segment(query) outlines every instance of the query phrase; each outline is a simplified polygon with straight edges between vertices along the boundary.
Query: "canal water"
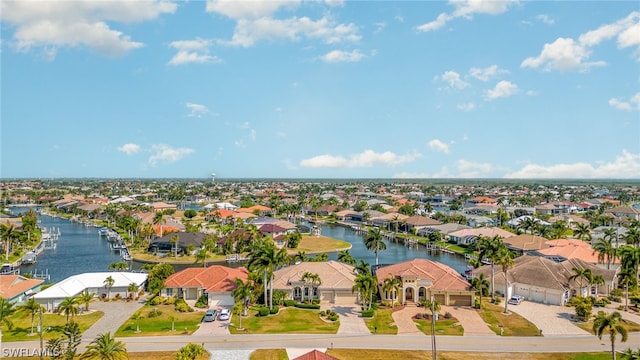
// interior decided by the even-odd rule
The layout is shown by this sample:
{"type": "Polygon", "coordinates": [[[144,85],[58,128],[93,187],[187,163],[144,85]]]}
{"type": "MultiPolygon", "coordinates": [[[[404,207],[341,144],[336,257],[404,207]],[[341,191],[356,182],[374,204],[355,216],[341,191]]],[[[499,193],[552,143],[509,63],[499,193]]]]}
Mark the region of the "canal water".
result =
{"type": "MultiPolygon", "coordinates": [[[[105,238],[99,236],[98,228],[85,226],[65,219],[39,214],[40,221],[39,226],[48,229],[55,229],[60,231],[60,236],[55,250],[46,250],[38,256],[36,265],[21,265],[21,273],[49,273],[51,282],[58,282],[72,275],[87,272],[108,271],[109,264],[122,261],[118,253],[111,250],[105,238]]],[[[386,241],[387,249],[378,253],[379,264],[392,264],[417,258],[423,258],[443,263],[451,267],[459,273],[463,273],[467,266],[464,257],[455,254],[439,253],[429,253],[424,246],[418,245],[405,246],[404,244],[386,241]]],[[[358,260],[364,260],[371,265],[375,265],[375,254],[364,246],[363,237],[350,228],[339,226],[323,225],[320,230],[322,235],[346,241],[352,244],[351,255],[358,260]]],[[[17,215],[29,209],[13,207],[11,212],[17,215]]],[[[133,262],[132,269],[140,269],[141,264],[133,262]]],[[[336,260],[337,254],[331,253],[328,258],[336,260]]],[[[185,266],[177,266],[175,269],[179,270],[185,266]]]]}

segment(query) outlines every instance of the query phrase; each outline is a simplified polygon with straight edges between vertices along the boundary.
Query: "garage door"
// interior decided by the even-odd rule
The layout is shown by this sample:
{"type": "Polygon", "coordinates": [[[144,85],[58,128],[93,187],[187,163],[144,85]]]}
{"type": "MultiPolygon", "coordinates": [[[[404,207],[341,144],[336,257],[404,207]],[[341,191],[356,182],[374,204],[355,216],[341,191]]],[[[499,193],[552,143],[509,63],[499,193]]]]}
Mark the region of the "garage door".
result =
{"type": "Polygon", "coordinates": [[[549,294],[548,292],[547,297],[547,304],[557,305],[561,305],[561,294],[549,294]]]}
{"type": "Polygon", "coordinates": [[[333,293],[332,291],[330,292],[322,292],[322,294],[321,301],[324,303],[333,303],[334,299],[333,293]]]}
{"type": "Polygon", "coordinates": [[[228,295],[221,295],[213,294],[209,293],[208,296],[209,302],[211,307],[222,306],[233,306],[234,304],[234,300],[232,296],[228,295]]]}
{"type": "Polygon", "coordinates": [[[530,287],[519,285],[515,287],[515,295],[519,295],[524,297],[525,299],[529,299],[530,293],[530,289],[528,288],[530,287]]]}
{"type": "Polygon", "coordinates": [[[445,305],[445,295],[443,294],[435,294],[434,297],[434,299],[440,303],[441,305],[445,305]]]}
{"type": "Polygon", "coordinates": [[[532,289],[531,290],[531,301],[543,303],[545,299],[545,293],[544,291],[539,289],[534,288],[532,289]]]}
{"type": "Polygon", "coordinates": [[[467,295],[450,295],[449,301],[450,300],[449,304],[452,306],[471,306],[472,304],[471,296],[467,295]]]}
{"type": "Polygon", "coordinates": [[[338,292],[336,295],[337,295],[335,304],[345,305],[349,305],[356,304],[356,300],[357,298],[355,294],[343,292],[343,293],[338,292]]]}

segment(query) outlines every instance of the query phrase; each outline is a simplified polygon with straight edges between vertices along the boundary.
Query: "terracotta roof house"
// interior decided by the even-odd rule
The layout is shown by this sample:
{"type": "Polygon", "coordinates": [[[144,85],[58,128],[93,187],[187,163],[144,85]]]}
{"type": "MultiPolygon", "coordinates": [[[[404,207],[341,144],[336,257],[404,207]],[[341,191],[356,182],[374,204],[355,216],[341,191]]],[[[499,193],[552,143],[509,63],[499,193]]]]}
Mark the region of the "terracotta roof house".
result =
{"type": "Polygon", "coordinates": [[[260,216],[264,216],[273,213],[273,209],[270,208],[262,205],[256,205],[246,208],[238,208],[237,210],[238,212],[249,213],[260,216]]]}
{"type": "Polygon", "coordinates": [[[162,202],[155,202],[149,205],[152,208],[154,212],[160,212],[166,210],[177,210],[177,205],[173,204],[169,204],[162,202]]]}
{"type": "Polygon", "coordinates": [[[634,219],[640,222],[640,209],[629,207],[623,206],[620,206],[609,209],[605,210],[605,212],[603,213],[612,214],[617,218],[623,218],[625,217],[630,219],[634,219]]]}
{"type": "Polygon", "coordinates": [[[292,359],[295,360],[338,360],[338,359],[332,356],[325,354],[325,353],[315,349],[311,351],[294,358],[292,359]]]}
{"type": "Polygon", "coordinates": [[[403,228],[404,231],[411,232],[415,229],[419,230],[426,227],[431,226],[443,224],[441,222],[425,216],[414,215],[409,217],[404,220],[404,224],[406,224],[406,228],[403,228]]]}
{"type": "Polygon", "coordinates": [[[388,213],[377,217],[369,219],[373,225],[386,228],[390,230],[395,229],[395,223],[397,223],[399,227],[409,216],[397,213],[388,213]]]}
{"type": "Polygon", "coordinates": [[[243,281],[247,281],[248,275],[248,271],[245,267],[235,268],[231,268],[219,265],[213,265],[208,267],[188,268],[173,274],[166,279],[160,295],[168,297],[172,296],[182,298],[186,300],[196,300],[203,295],[207,296],[211,306],[230,306],[235,303],[232,294],[236,287],[235,279],[238,278],[243,281]]]}
{"type": "MultiPolygon", "coordinates": [[[[530,301],[556,305],[565,305],[570,298],[578,294],[589,295],[593,292],[604,294],[615,288],[616,271],[603,269],[578,259],[571,259],[558,263],[541,256],[533,256],[525,255],[515,259],[515,264],[508,272],[507,298],[513,295],[519,295],[530,301]],[[591,286],[586,281],[578,279],[568,280],[574,275],[573,268],[590,269],[593,274],[601,275],[605,279],[605,284],[601,286],[591,286]]],[[[505,285],[504,273],[498,267],[494,279],[497,292],[504,293],[505,285]]],[[[473,271],[473,275],[483,274],[490,279],[490,265],[485,265],[473,271]]]]}
{"type": "Polygon", "coordinates": [[[545,244],[549,247],[564,246],[579,246],[583,247],[590,248],[590,244],[587,242],[581,240],[575,239],[556,239],[552,240],[548,240],[545,244]]]}
{"type": "Polygon", "coordinates": [[[510,232],[497,227],[482,227],[480,228],[475,228],[465,229],[453,232],[449,234],[450,241],[454,241],[458,244],[470,244],[474,243],[479,236],[491,238],[498,236],[504,239],[511,237],[516,236],[516,235],[510,232]]]}
{"type": "Polygon", "coordinates": [[[424,259],[417,259],[380,267],[376,270],[380,291],[381,299],[387,301],[396,300],[403,304],[423,301],[433,296],[437,300],[443,305],[460,306],[473,306],[474,292],[468,290],[470,285],[461,275],[452,268],[444,264],[424,259]],[[395,291],[385,291],[383,288],[384,278],[392,276],[402,281],[401,294],[395,294],[395,291]]]}
{"type": "Polygon", "coordinates": [[[277,237],[277,236],[286,234],[287,230],[287,229],[276,224],[264,224],[257,227],[258,231],[262,233],[265,236],[270,236],[273,238],[277,237]]]}
{"type": "Polygon", "coordinates": [[[543,256],[556,262],[561,262],[570,259],[579,259],[587,263],[595,265],[599,265],[598,257],[598,253],[588,246],[588,247],[572,245],[568,245],[564,246],[558,246],[541,249],[531,253],[533,255],[543,256]]]}
{"type": "Polygon", "coordinates": [[[321,303],[326,304],[335,304],[352,305],[357,303],[358,299],[357,293],[352,291],[355,281],[356,274],[353,266],[336,261],[332,260],[325,262],[303,262],[276,270],[274,273],[273,290],[285,290],[288,294],[288,298],[300,301],[311,297],[320,299],[321,303]],[[302,277],[307,272],[313,274],[317,274],[321,280],[321,284],[316,286],[308,281],[303,281],[302,277]]]}
{"type": "Polygon", "coordinates": [[[353,210],[343,210],[341,211],[335,213],[335,214],[338,219],[344,221],[349,217],[352,215],[356,215],[359,213],[353,210]]]}
{"type": "Polygon", "coordinates": [[[40,279],[32,279],[19,275],[0,275],[0,297],[11,303],[18,305],[28,300],[31,295],[39,290],[44,280],[40,279]]]}
{"type": "Polygon", "coordinates": [[[570,214],[560,214],[562,215],[553,216],[548,219],[548,222],[553,223],[560,221],[564,222],[568,228],[572,229],[576,229],[577,224],[581,224],[590,225],[590,221],[578,216],[570,214]]]}
{"type": "Polygon", "coordinates": [[[521,234],[514,236],[508,237],[503,239],[504,244],[510,249],[519,252],[521,255],[532,251],[547,248],[547,243],[548,239],[540,236],[529,234],[521,234]]]}
{"type": "Polygon", "coordinates": [[[444,223],[446,224],[434,225],[429,226],[419,229],[417,234],[423,236],[427,236],[429,232],[437,231],[444,235],[447,235],[453,232],[466,229],[470,229],[471,227],[462,224],[454,223],[444,223]]]}

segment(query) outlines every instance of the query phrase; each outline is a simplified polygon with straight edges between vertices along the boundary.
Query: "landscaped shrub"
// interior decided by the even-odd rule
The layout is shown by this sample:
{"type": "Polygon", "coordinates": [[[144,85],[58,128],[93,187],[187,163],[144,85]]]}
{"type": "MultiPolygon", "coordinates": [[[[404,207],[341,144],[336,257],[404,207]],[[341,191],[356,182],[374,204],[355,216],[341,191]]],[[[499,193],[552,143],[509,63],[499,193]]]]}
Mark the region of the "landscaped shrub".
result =
{"type": "Polygon", "coordinates": [[[277,314],[279,311],[279,306],[275,305],[270,309],[270,314],[277,314]]]}
{"type": "Polygon", "coordinates": [[[371,309],[367,310],[363,310],[362,313],[362,317],[369,318],[373,317],[374,315],[375,310],[371,309]]]}
{"type": "Polygon", "coordinates": [[[299,303],[295,304],[296,305],[294,306],[298,308],[309,309],[320,309],[320,305],[318,304],[299,303]]]}
{"type": "Polygon", "coordinates": [[[149,312],[148,316],[149,318],[153,318],[158,317],[162,315],[162,311],[161,311],[156,308],[155,308],[150,312],[149,312]]]}
{"type": "Polygon", "coordinates": [[[320,299],[318,298],[313,298],[312,300],[312,304],[318,304],[320,303],[320,299]]]}
{"type": "Polygon", "coordinates": [[[335,314],[333,314],[327,317],[331,321],[336,321],[340,318],[339,317],[338,315],[334,313],[335,314]]]}
{"type": "Polygon", "coordinates": [[[165,299],[164,304],[167,305],[171,305],[175,304],[177,300],[176,299],[175,297],[169,297],[165,299]]]}
{"type": "Polygon", "coordinates": [[[195,307],[200,308],[207,308],[208,306],[208,297],[205,295],[201,295],[198,299],[196,303],[195,302],[195,307]]]}
{"type": "Polygon", "coordinates": [[[444,317],[446,319],[450,319],[452,316],[450,312],[445,312],[444,317]]]}
{"type": "Polygon", "coordinates": [[[115,298],[115,300],[119,300],[121,299],[121,295],[120,293],[116,293],[115,298]]]}
{"type": "Polygon", "coordinates": [[[164,299],[161,295],[157,295],[155,296],[149,300],[149,304],[153,306],[161,304],[164,300],[164,299]]]}
{"type": "Polygon", "coordinates": [[[295,306],[296,302],[297,301],[293,300],[287,299],[288,300],[284,300],[284,304],[286,307],[295,306]]]}
{"type": "Polygon", "coordinates": [[[268,316],[270,312],[270,309],[267,307],[260,307],[258,310],[258,312],[259,316],[264,317],[264,316],[268,316]]]}
{"type": "Polygon", "coordinates": [[[182,301],[175,304],[175,310],[179,312],[192,312],[195,310],[189,306],[186,302],[182,301]]]}
{"type": "Polygon", "coordinates": [[[326,315],[325,311],[320,311],[319,316],[324,317],[326,315]]]}

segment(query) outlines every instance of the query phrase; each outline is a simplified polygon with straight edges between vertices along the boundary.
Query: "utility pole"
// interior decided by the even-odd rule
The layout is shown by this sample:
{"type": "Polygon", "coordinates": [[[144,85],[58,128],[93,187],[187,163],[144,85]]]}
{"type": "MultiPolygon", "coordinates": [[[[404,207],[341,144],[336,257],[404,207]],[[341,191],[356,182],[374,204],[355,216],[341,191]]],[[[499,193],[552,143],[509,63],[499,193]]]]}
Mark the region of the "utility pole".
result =
{"type": "Polygon", "coordinates": [[[435,331],[435,298],[432,294],[431,299],[431,314],[432,312],[431,321],[431,338],[432,356],[432,360],[437,360],[436,342],[435,331]]]}
{"type": "Polygon", "coordinates": [[[44,331],[43,326],[42,315],[43,317],[42,310],[42,306],[39,311],[39,323],[38,328],[40,344],[39,360],[43,360],[43,351],[44,353],[43,339],[44,331]]]}

